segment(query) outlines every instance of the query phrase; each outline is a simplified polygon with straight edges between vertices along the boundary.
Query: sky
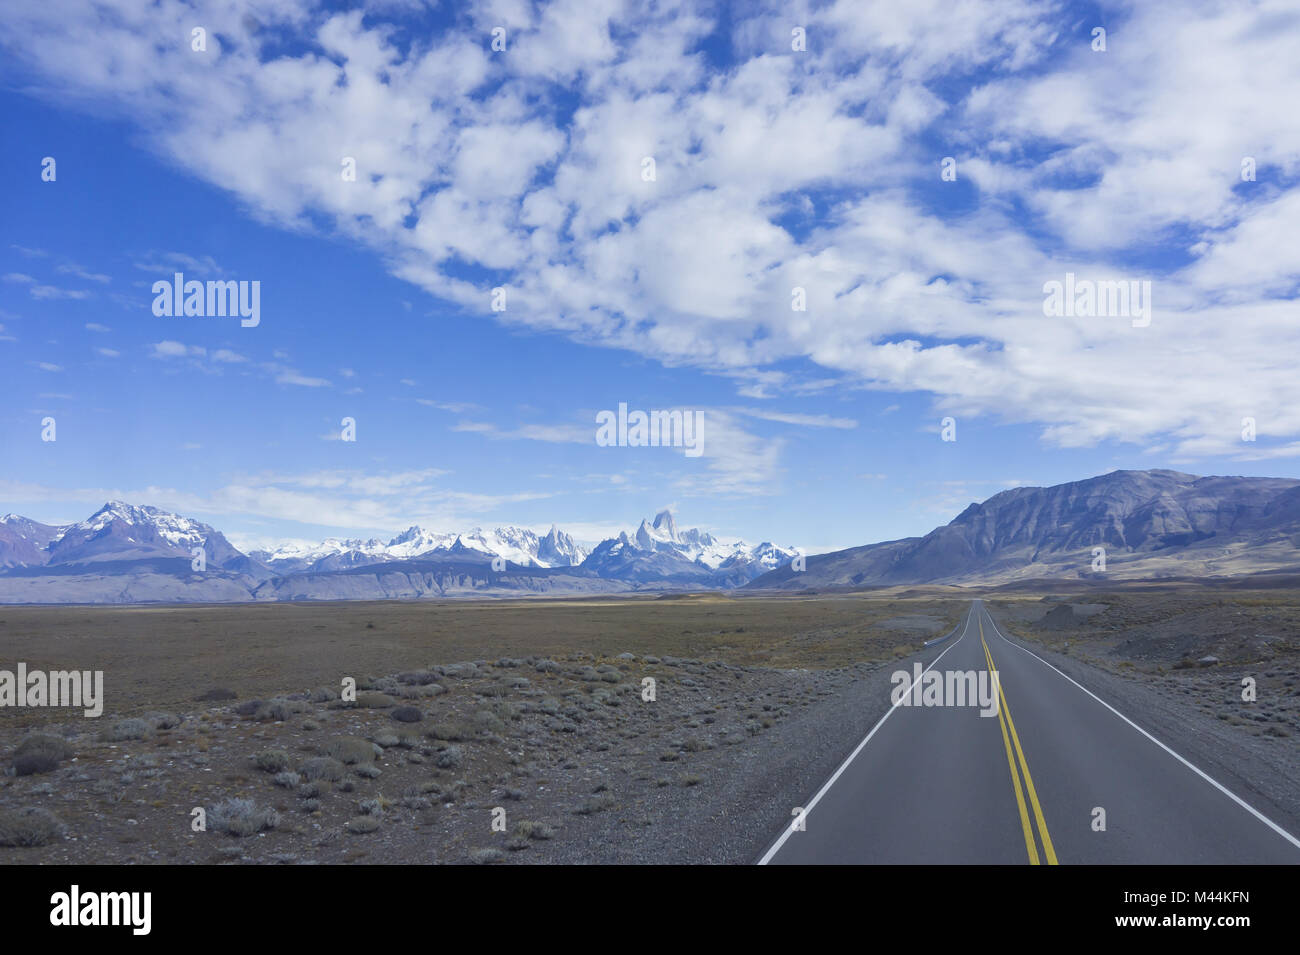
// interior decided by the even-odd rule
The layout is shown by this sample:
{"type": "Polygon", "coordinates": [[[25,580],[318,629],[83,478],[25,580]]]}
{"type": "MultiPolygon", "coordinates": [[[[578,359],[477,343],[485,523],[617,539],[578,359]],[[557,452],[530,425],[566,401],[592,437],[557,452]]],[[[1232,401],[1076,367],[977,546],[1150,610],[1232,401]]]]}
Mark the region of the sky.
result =
{"type": "Polygon", "coordinates": [[[512,523],[596,541],[669,507],[684,526],[816,552],[923,533],[1009,486],[1061,484],[1122,467],[1300,477],[1300,243],[1300,64],[1294,3],[1073,4],[1011,0],[706,4],[504,0],[465,5],[397,0],[370,3],[48,1],[0,6],[0,508],[54,524],[83,519],[111,498],[163,507],[212,524],[243,548],[333,536],[388,538],[414,523],[440,532],[512,523]],[[620,407],[700,414],[703,448],[601,446],[595,419],[620,407]],[[259,318],[156,314],[154,283],[184,280],[259,283],[259,318]],[[1047,288],[1124,282],[1134,314],[1097,304],[1048,315],[1047,288]]]}

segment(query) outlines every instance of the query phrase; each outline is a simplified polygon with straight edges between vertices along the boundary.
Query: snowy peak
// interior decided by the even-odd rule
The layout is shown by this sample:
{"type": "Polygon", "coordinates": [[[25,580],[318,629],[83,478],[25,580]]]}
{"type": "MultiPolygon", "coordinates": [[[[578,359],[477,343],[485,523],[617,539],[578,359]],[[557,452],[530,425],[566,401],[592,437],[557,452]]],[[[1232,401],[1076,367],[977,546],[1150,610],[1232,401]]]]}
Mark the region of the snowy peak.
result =
{"type": "Polygon", "coordinates": [[[585,559],[586,553],[569,534],[562,532],[553,523],[548,534],[538,542],[536,557],[539,563],[549,567],[570,566],[577,566],[585,559]]]}
{"type": "Polygon", "coordinates": [[[698,528],[679,530],[670,511],[664,510],[656,514],[653,522],[643,519],[632,538],[625,533],[603,542],[592,552],[583,566],[603,576],[631,575],[644,580],[675,579],[690,575],[702,582],[742,583],[752,577],[788,563],[796,554],[795,548],[782,548],[767,542],[752,547],[741,540],[723,541],[698,528]]]}
{"type": "Polygon", "coordinates": [[[69,526],[60,537],[60,542],[76,539],[84,540],[115,530],[128,536],[134,531],[144,535],[153,534],[172,547],[187,548],[203,545],[207,538],[215,533],[208,525],[148,505],[134,505],[120,501],[110,501],[86,520],[69,526]]]}
{"type": "Polygon", "coordinates": [[[449,548],[455,541],[458,535],[426,531],[418,525],[413,525],[405,531],[391,539],[384,550],[391,559],[399,559],[415,557],[437,550],[449,548]]]}
{"type": "Polygon", "coordinates": [[[222,534],[208,525],[155,507],[111,500],[87,519],[67,526],[51,541],[46,551],[49,564],[72,564],[121,560],[192,559],[196,550],[201,550],[208,565],[245,569],[248,565],[248,558],[231,546],[222,534]]]}
{"type": "Polygon", "coordinates": [[[253,555],[280,572],[321,572],[428,556],[468,556],[478,559],[501,557],[513,565],[544,568],[577,566],[588,554],[572,537],[554,526],[544,538],[525,528],[510,526],[487,529],[474,527],[462,532],[435,532],[413,525],[385,543],[379,540],[329,539],[314,545],[289,544],[270,551],[258,551],[253,555]]]}
{"type": "Polygon", "coordinates": [[[48,561],[47,549],[51,541],[57,538],[63,531],[62,527],[43,524],[13,513],[0,517],[0,567],[43,565],[48,561]]]}

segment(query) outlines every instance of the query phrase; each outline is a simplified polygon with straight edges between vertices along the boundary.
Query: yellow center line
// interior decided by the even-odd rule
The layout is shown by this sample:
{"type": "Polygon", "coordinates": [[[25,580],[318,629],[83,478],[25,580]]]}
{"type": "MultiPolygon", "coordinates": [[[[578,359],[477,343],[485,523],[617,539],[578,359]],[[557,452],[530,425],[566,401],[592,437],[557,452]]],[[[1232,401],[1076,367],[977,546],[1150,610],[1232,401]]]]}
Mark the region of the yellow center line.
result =
{"type": "MultiPolygon", "coordinates": [[[[1013,781],[1016,799],[1029,858],[1032,865],[1038,865],[1040,862],[1019,777],[1017,773],[1012,753],[1012,749],[1001,707],[999,706],[999,721],[1007,757],[1010,774],[1013,781]]],[[[988,651],[985,647],[986,660],[991,672],[993,668],[992,662],[988,657],[988,651]]]]}
{"type": "MultiPolygon", "coordinates": [[[[1015,790],[1031,864],[1039,864],[1038,854],[1031,832],[1023,794],[1011,752],[1013,743],[1029,796],[1048,865],[1059,865],[1046,823],[1009,708],[1003,688],[999,678],[998,689],[1000,699],[999,719],[1015,790]],[[1010,726],[1010,741],[1006,732],[1010,726]]],[[[981,641],[990,672],[997,672],[992,656],[982,631],[982,621],[978,621],[981,641]]]]}

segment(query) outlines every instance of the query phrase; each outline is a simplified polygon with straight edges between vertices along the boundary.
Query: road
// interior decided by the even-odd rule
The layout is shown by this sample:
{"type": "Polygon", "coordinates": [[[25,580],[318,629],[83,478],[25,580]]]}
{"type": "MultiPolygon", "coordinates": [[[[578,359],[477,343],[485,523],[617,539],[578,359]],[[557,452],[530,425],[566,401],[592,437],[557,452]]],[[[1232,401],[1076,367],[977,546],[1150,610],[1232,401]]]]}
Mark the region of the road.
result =
{"type": "Polygon", "coordinates": [[[953,864],[1300,864],[1300,841],[1179,755],[1176,741],[1152,739],[1132,716],[1118,711],[999,630],[982,601],[976,600],[954,636],[927,649],[928,674],[917,688],[911,666],[894,691],[906,701],[894,704],[828,781],[774,839],[760,864],[948,863],[953,864]],[[991,689],[994,670],[1001,690],[985,716],[978,705],[915,705],[936,675],[957,688],[956,671],[982,672],[991,689]]]}

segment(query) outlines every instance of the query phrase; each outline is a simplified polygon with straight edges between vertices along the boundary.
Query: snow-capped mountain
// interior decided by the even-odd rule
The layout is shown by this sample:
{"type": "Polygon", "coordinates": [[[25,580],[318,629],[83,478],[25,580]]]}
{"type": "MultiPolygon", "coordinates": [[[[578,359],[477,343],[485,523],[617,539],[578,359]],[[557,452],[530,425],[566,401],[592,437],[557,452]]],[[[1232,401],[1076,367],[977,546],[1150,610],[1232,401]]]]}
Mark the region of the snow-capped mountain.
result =
{"type": "Polygon", "coordinates": [[[696,528],[679,531],[670,512],[662,511],[631,534],[623,532],[590,550],[553,524],[545,536],[516,525],[439,534],[414,525],[390,540],[333,538],[312,544],[296,542],[243,554],[207,524],[154,507],[112,501],[83,521],[57,528],[11,514],[0,519],[0,602],[60,603],[91,602],[111,603],[307,599],[375,599],[483,593],[609,593],[641,588],[734,587],[789,561],[794,552],[766,543],[754,546],[733,540],[724,541],[696,528]],[[206,563],[200,568],[192,563],[200,550],[206,563]]]}
{"type": "Polygon", "coordinates": [[[318,544],[289,544],[270,550],[254,551],[250,554],[278,572],[324,572],[434,555],[457,556],[487,560],[500,557],[517,566],[546,568],[577,566],[588,554],[573,538],[553,525],[549,533],[543,537],[528,529],[511,526],[488,529],[475,527],[461,533],[432,532],[414,525],[388,541],[330,538],[318,544]]]}
{"type": "Polygon", "coordinates": [[[385,543],[377,539],[369,540],[328,538],[319,543],[313,544],[298,542],[287,543],[270,550],[250,550],[250,556],[278,572],[290,572],[308,570],[330,570],[381,562],[389,559],[385,543]]]}
{"type": "Polygon", "coordinates": [[[50,542],[63,532],[64,527],[43,524],[15,514],[6,514],[0,521],[0,567],[45,564],[48,559],[47,549],[50,542]]]}
{"type": "Polygon", "coordinates": [[[562,532],[553,524],[548,533],[538,543],[536,558],[541,565],[550,567],[577,566],[584,561],[588,553],[569,534],[562,532]]]}
{"type": "Polygon", "coordinates": [[[582,566],[602,576],[634,579],[640,582],[690,580],[706,583],[744,581],[789,562],[797,554],[794,549],[782,548],[767,542],[752,546],[741,540],[721,540],[697,528],[678,531],[671,511],[663,510],[651,521],[643,520],[633,536],[625,534],[604,541],[594,549],[582,566]]]}
{"type": "Polygon", "coordinates": [[[405,531],[393,538],[385,548],[386,554],[395,559],[399,559],[415,557],[435,550],[449,548],[453,545],[458,535],[454,533],[439,533],[426,531],[417,525],[413,525],[405,531]]]}
{"type": "Polygon", "coordinates": [[[222,534],[206,524],[157,508],[113,501],[107,503],[87,519],[61,528],[45,548],[46,564],[52,565],[173,558],[193,559],[196,548],[202,550],[206,564],[219,568],[243,571],[254,570],[248,557],[233,547],[222,534]]]}

